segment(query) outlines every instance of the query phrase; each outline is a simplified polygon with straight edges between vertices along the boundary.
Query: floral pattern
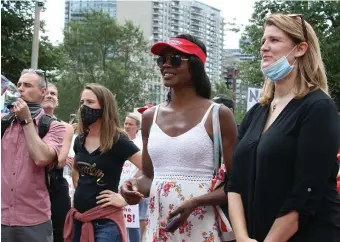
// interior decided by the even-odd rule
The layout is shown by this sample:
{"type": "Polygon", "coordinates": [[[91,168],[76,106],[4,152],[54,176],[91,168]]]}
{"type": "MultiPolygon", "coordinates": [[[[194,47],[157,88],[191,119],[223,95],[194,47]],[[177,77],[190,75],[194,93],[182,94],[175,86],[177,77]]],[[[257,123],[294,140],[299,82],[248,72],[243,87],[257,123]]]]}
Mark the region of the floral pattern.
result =
{"type": "Polygon", "coordinates": [[[157,180],[157,176],[153,182],[150,193],[149,212],[149,217],[147,221],[146,239],[145,242],[218,242],[222,241],[220,237],[220,232],[217,225],[214,208],[210,206],[203,206],[195,208],[195,209],[189,217],[187,221],[183,224],[173,233],[168,233],[164,230],[166,226],[168,214],[184,201],[209,192],[211,186],[211,182],[199,182],[187,180],[175,180],[171,181],[163,180],[157,180]]]}

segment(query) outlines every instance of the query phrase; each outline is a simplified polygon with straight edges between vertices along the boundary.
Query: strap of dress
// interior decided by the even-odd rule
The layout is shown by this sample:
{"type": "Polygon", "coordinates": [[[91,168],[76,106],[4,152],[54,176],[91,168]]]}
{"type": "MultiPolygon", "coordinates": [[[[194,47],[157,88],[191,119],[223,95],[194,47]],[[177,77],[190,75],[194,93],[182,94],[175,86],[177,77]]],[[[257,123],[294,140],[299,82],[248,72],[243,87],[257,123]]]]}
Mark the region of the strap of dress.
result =
{"type": "Polygon", "coordinates": [[[206,112],[202,119],[201,123],[205,124],[206,121],[212,108],[215,104],[216,103],[212,103],[206,112]]]}
{"type": "Polygon", "coordinates": [[[157,105],[155,110],[153,120],[153,125],[156,121],[159,108],[159,105],[157,105]]]}

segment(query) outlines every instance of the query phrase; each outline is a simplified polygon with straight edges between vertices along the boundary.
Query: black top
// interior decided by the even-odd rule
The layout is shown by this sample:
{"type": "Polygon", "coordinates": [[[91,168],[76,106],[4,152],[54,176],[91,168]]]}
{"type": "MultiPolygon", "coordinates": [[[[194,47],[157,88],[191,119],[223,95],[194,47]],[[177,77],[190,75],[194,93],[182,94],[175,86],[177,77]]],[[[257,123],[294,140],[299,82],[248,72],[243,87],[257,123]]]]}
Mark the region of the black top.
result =
{"type": "Polygon", "coordinates": [[[124,162],[130,157],[139,151],[138,147],[125,135],[121,134],[117,141],[108,152],[103,153],[98,149],[91,153],[87,151],[84,145],[85,143],[86,135],[80,137],[76,137],[74,144],[74,149],[79,175],[78,187],[76,188],[74,196],[74,206],[78,211],[82,213],[97,206],[97,199],[96,198],[101,191],[106,190],[110,190],[114,192],[118,192],[118,187],[124,162]]]}
{"type": "Polygon", "coordinates": [[[263,241],[267,235],[276,218],[283,216],[292,211],[297,211],[299,215],[299,230],[289,241],[330,242],[340,241],[340,205],[339,196],[336,189],[336,178],[339,168],[336,157],[339,146],[338,134],[339,130],[337,110],[332,100],[323,91],[319,90],[310,93],[302,99],[295,99],[291,100],[268,129],[261,136],[268,114],[270,105],[255,105],[246,115],[239,128],[238,142],[233,155],[233,166],[232,175],[228,184],[226,191],[241,194],[249,236],[258,241],[263,241]]]}

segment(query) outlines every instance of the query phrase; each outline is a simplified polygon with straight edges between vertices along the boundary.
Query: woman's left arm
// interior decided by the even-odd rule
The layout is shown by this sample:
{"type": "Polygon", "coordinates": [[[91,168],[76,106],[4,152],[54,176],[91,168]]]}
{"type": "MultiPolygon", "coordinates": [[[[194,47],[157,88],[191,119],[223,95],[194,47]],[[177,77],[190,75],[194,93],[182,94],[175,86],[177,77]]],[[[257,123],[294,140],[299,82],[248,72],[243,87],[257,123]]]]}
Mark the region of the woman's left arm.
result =
{"type": "Polygon", "coordinates": [[[300,124],[299,135],[297,141],[297,157],[294,169],[294,181],[291,193],[286,198],[278,214],[276,219],[267,236],[264,242],[281,242],[289,240],[307,221],[308,224],[308,219],[315,215],[318,206],[323,196],[323,193],[332,174],[335,174],[336,164],[336,156],[338,148],[338,132],[337,111],[333,102],[329,99],[322,99],[314,102],[305,110],[305,114],[301,117],[300,124]]]}
{"type": "Polygon", "coordinates": [[[142,153],[143,152],[139,151],[138,152],[134,154],[130,157],[127,159],[132,163],[140,170],[142,170],[142,153]]]}

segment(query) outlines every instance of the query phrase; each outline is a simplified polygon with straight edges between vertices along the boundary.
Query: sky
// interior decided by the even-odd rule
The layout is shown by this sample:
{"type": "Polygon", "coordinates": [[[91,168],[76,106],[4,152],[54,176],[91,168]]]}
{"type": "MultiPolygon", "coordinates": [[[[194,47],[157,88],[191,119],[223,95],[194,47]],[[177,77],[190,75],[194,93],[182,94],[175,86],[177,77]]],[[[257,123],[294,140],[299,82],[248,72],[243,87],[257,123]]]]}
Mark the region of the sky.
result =
{"type": "MultiPolygon", "coordinates": [[[[221,10],[221,14],[224,18],[225,22],[229,22],[233,21],[237,24],[243,26],[247,25],[248,21],[251,16],[255,0],[237,0],[237,4],[234,3],[234,0],[198,0],[201,2],[221,10]]],[[[46,7],[45,11],[41,13],[41,19],[46,21],[46,29],[47,34],[52,42],[55,43],[62,42],[62,31],[64,24],[64,14],[65,0],[47,0],[46,7]]],[[[240,33],[225,32],[224,43],[225,48],[239,48],[239,41],[242,31],[238,32],[240,33]]]]}

